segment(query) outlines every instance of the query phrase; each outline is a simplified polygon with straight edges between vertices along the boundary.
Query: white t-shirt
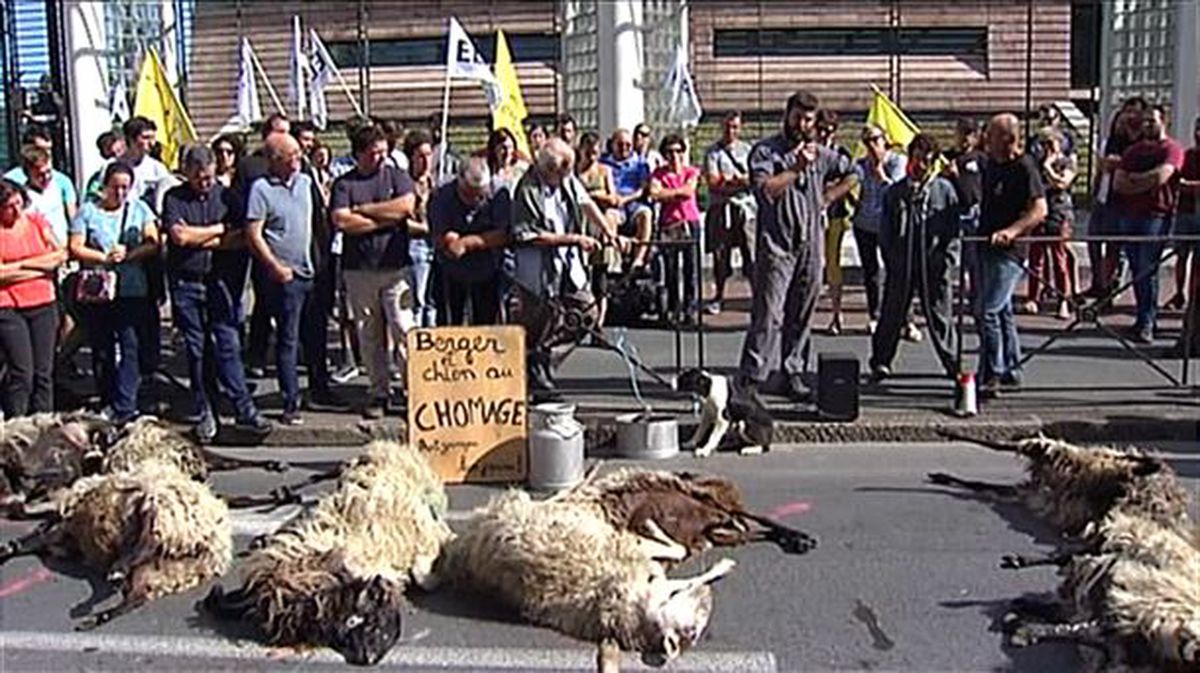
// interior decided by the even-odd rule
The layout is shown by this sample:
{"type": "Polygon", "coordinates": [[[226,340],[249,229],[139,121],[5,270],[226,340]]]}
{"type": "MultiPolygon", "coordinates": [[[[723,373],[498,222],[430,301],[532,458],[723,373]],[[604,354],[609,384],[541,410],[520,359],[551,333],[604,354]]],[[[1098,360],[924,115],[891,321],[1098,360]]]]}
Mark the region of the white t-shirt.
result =
{"type": "Polygon", "coordinates": [[[125,161],[133,167],[134,179],[129,192],[129,198],[136,198],[144,200],[147,204],[152,205],[159,182],[170,178],[172,174],[163,163],[148,155],[144,157],[135,165],[127,158],[113,159],[125,161]]]}
{"type": "MultiPolygon", "coordinates": [[[[557,248],[554,261],[556,274],[559,278],[567,275],[574,290],[582,290],[587,288],[588,277],[580,253],[580,249],[576,246],[561,246],[557,248]]],[[[558,234],[566,234],[569,220],[568,206],[560,188],[552,187],[543,187],[545,216],[553,231],[558,234]]]]}

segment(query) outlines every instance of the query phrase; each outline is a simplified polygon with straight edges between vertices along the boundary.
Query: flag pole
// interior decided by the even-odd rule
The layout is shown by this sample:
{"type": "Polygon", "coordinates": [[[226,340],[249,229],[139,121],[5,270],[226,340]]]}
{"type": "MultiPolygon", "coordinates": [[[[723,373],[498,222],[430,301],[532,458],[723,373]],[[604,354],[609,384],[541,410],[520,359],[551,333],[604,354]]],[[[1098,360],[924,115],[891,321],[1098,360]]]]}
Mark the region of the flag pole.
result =
{"type": "Polygon", "coordinates": [[[262,79],[274,104],[279,112],[286,115],[286,111],[283,106],[279,97],[269,78],[264,70],[257,54],[248,38],[244,38],[250,47],[249,51],[251,56],[251,59],[256,71],[262,79]]]}
{"type": "Polygon", "coordinates": [[[449,65],[447,63],[445,81],[442,111],[441,134],[441,140],[439,144],[438,171],[437,181],[440,185],[444,179],[446,167],[445,159],[447,150],[448,142],[447,136],[448,132],[448,118],[451,84],[451,78],[449,65]]]}
{"type": "Polygon", "coordinates": [[[352,94],[348,84],[338,69],[334,69],[334,73],[342,90],[347,97],[355,112],[358,117],[362,117],[365,116],[361,107],[352,94]]]}

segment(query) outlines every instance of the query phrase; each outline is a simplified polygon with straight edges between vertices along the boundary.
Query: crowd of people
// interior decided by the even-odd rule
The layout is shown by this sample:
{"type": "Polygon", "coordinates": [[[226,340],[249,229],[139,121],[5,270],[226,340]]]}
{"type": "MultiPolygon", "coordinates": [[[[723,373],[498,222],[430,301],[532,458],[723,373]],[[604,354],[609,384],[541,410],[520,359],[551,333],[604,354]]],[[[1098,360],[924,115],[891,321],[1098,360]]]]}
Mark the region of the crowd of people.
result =
{"type": "MultiPolygon", "coordinates": [[[[406,132],[388,120],[363,118],[345,124],[350,153],[338,157],[311,125],[272,114],[252,150],[237,133],[182,148],[174,172],[156,158],[158,128],[139,116],[96,140],[106,164],[77,191],[73,180],[54,168],[51,134],[34,126],[25,131],[19,164],[0,181],[0,344],[5,372],[0,402],[6,417],[53,409],[54,373],[74,374],[81,345],[88,342],[101,406],[118,423],[139,415],[159,363],[164,306],[187,358],[192,401],[187,413],[203,441],[218,433],[218,395],[231,402],[240,429],[265,434],[273,427],[256,406],[249,379],[264,377],[272,340],[282,405],[278,423],[301,424],[303,410],[350,410],[336,389],[364,369],[370,384],[360,413],[374,419],[405,408],[405,335],[415,327],[512,322],[527,328],[530,384],[539,395],[555,392],[553,348],[604,324],[611,279],[656,275],[667,291],[659,318],[680,325],[723,310],[736,255],[751,286],[751,318],[739,364],[740,381],[752,389],[808,399],[803,375],[811,368],[813,314],[823,289],[832,301],[831,335],[843,332],[841,248],[849,230],[859,251],[872,344],[869,366],[873,380],[889,377],[900,341],[924,339],[915,319],[918,305],[946,374],[957,374],[952,288],[961,255],[981,337],[980,380],[985,394],[1022,383],[1014,309],[1070,317],[1077,292],[1075,262],[1067,243],[1075,227],[1071,190],[1077,171],[1072,139],[1055,110],[1045,108],[1037,128],[1024,131],[1015,115],[997,115],[984,126],[960,119],[953,148],[924,133],[900,148],[873,124],[862,128],[860,157],[838,144],[839,116],[803,90],[787,99],[780,131],[751,145],[741,139],[743,119],[736,111],[723,117],[720,136],[693,166],[686,136],[666,133],[654,149],[648,125],[616,130],[607,138],[579,130],[570,115],[527,129],[527,152],[507,129],[492,130],[482,151],[462,155],[440,135],[439,118],[406,132]],[[701,240],[713,259],[713,293],[705,298],[693,246],[701,240]],[[767,389],[775,370],[785,373],[782,390],[767,389]],[[336,353],[329,350],[330,322],[337,327],[336,353]],[[1013,303],[1020,279],[1027,274],[1027,292],[1013,303]]],[[[1163,110],[1131,98],[1113,121],[1098,173],[1089,234],[1199,234],[1200,158],[1167,136],[1163,110]]],[[[1092,285],[1084,294],[1103,296],[1118,280],[1123,258],[1135,280],[1137,318],[1130,335],[1141,342],[1153,340],[1158,304],[1156,262],[1163,245],[1156,239],[1122,245],[1091,243],[1092,285]]],[[[1185,264],[1178,265],[1176,306],[1188,291],[1185,264]]]]}

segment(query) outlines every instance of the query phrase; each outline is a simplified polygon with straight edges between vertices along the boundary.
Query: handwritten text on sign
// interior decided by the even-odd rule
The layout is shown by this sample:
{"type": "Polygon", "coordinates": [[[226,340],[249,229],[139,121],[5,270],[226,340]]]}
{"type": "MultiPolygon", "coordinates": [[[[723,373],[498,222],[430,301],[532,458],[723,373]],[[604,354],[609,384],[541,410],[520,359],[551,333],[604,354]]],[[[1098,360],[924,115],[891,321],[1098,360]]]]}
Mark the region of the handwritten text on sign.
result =
{"type": "Polygon", "coordinates": [[[477,481],[520,481],[526,477],[526,393],[524,329],[514,326],[498,327],[451,327],[413,330],[408,334],[409,442],[425,453],[438,473],[448,482],[477,481]]]}

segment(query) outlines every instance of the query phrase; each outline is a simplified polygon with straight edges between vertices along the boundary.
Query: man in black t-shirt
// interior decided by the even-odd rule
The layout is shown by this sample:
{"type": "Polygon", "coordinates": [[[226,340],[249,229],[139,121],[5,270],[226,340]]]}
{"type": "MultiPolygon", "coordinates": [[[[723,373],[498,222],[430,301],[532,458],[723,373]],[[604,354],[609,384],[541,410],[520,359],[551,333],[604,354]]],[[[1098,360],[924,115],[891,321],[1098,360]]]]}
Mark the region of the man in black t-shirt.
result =
{"type": "Polygon", "coordinates": [[[414,298],[411,286],[408,223],[415,206],[413,183],[408,174],[384,163],[388,152],[387,137],[378,127],[368,126],[357,130],[352,139],[352,149],[356,162],[355,168],[337,179],[332,187],[331,214],[333,223],[343,234],[343,270],[349,308],[358,333],[370,381],[364,416],[373,419],[382,417],[388,407],[391,390],[389,334],[403,354],[406,333],[414,324],[414,298]]]}
{"type": "MultiPolygon", "coordinates": [[[[954,186],[958,203],[960,228],[965,236],[977,236],[979,226],[979,205],[981,200],[983,171],[987,163],[987,155],[981,147],[981,127],[976,121],[965,117],[958,120],[956,126],[956,148],[945,153],[947,159],[944,174],[954,186]]],[[[966,242],[963,247],[962,258],[971,294],[978,288],[980,273],[978,243],[966,242]]]]}
{"type": "Polygon", "coordinates": [[[980,361],[980,380],[984,395],[993,396],[1001,386],[1019,387],[1021,383],[1019,339],[1013,315],[1012,299],[1015,288],[1023,273],[1022,250],[1014,244],[1038,225],[1048,213],[1045,192],[1037,163],[1020,149],[1019,122],[1013,114],[1000,114],[991,119],[986,130],[986,144],[990,160],[983,173],[979,234],[990,237],[990,245],[984,245],[980,251],[981,279],[979,303],[981,344],[980,361]]]}
{"type": "Polygon", "coordinates": [[[189,367],[190,384],[193,395],[197,437],[203,444],[211,441],[217,433],[216,411],[212,402],[213,378],[235,406],[238,426],[257,434],[266,434],[272,428],[258,411],[247,388],[242,367],[238,331],[240,316],[240,283],[235,293],[228,269],[237,256],[246,256],[234,195],[215,180],[215,157],[206,145],[192,145],[183,153],[181,165],[188,182],[168,190],[164,198],[162,222],[168,235],[167,268],[175,323],[184,339],[189,367]]]}

